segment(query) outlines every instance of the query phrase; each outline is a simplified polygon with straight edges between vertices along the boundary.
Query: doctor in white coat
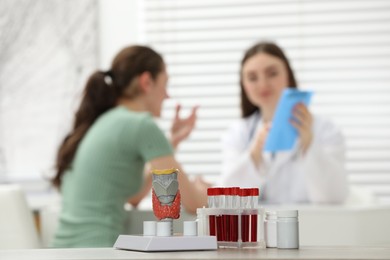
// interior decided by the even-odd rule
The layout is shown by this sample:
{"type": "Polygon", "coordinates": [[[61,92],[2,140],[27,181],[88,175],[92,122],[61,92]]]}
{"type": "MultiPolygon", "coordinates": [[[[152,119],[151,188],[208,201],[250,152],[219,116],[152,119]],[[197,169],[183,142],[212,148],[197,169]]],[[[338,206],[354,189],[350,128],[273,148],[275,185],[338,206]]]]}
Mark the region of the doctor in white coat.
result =
{"type": "Polygon", "coordinates": [[[272,154],[263,152],[263,146],[269,130],[272,126],[272,120],[279,98],[286,87],[297,88],[296,81],[288,61],[282,50],[275,43],[261,42],[252,47],[246,52],[241,64],[240,80],[241,90],[241,107],[243,117],[231,127],[223,137],[223,159],[222,174],[217,185],[224,186],[259,187],[262,199],[265,203],[278,204],[307,203],[340,203],[345,200],[348,190],[345,167],[345,148],[344,139],[338,128],[329,121],[312,114],[304,104],[299,104],[294,107],[293,116],[290,122],[297,130],[299,134],[298,140],[293,150],[280,152],[272,154]]]}

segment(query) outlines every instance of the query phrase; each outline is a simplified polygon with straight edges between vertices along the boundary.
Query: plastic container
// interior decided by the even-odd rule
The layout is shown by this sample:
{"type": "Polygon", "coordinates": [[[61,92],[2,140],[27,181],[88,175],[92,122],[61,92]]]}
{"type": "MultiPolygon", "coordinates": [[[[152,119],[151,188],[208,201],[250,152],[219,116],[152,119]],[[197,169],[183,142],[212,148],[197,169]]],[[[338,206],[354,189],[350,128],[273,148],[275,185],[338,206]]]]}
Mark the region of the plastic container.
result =
{"type": "Polygon", "coordinates": [[[275,211],[268,211],[265,213],[264,230],[265,234],[265,239],[266,247],[271,248],[276,248],[277,246],[277,215],[275,211]]]}
{"type": "Polygon", "coordinates": [[[298,214],[298,210],[282,210],[277,212],[277,247],[281,249],[299,249],[299,231],[298,214]]]}

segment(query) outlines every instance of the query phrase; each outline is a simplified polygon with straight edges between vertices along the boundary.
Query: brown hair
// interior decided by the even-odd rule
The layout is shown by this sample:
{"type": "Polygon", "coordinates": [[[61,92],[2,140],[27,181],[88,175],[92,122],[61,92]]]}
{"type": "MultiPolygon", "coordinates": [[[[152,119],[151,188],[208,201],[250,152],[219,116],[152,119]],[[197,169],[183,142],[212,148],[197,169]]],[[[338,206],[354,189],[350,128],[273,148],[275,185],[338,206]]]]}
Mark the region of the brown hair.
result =
{"type": "Polygon", "coordinates": [[[152,78],[156,79],[158,74],[164,69],[164,63],[162,57],[156,52],[149,47],[141,46],[131,46],[125,48],[118,53],[114,59],[110,70],[106,72],[98,71],[94,72],[89,78],[86,84],[80,105],[76,113],[73,128],[69,134],[64,139],[58,150],[56,162],[56,176],[51,180],[54,186],[60,189],[62,175],[70,167],[80,142],[88,130],[99,116],[116,105],[118,98],[125,96],[129,98],[132,98],[138,95],[138,88],[132,84],[136,77],[145,72],[149,72],[152,78]]]}
{"type": "Polygon", "coordinates": [[[242,69],[246,61],[250,58],[260,53],[265,53],[271,55],[280,59],[285,63],[287,70],[289,79],[289,83],[288,88],[297,88],[297,83],[295,79],[294,75],[288,60],[281,48],[274,43],[270,42],[260,42],[250,48],[246,51],[244,56],[241,62],[240,75],[241,100],[242,117],[247,117],[257,111],[261,113],[260,108],[251,103],[246,94],[243,86],[242,79],[242,69]]]}

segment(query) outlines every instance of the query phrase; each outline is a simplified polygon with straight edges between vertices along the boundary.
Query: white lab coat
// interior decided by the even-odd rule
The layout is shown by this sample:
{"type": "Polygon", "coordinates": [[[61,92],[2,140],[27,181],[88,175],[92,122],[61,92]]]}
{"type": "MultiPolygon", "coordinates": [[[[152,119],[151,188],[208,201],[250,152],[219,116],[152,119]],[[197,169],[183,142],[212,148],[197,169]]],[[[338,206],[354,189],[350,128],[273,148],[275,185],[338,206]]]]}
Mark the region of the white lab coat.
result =
{"type": "Polygon", "coordinates": [[[277,204],[314,202],[319,203],[339,203],[345,200],[348,192],[345,165],[345,148],[344,139],[338,128],[329,121],[313,115],[313,141],[304,155],[299,151],[299,139],[292,151],[277,152],[273,157],[270,153],[263,152],[264,161],[258,169],[251,159],[249,150],[257,131],[261,128],[262,122],[258,113],[254,113],[250,117],[241,119],[229,129],[222,139],[223,149],[222,173],[217,184],[219,186],[260,187],[261,199],[268,203],[277,204]]]}

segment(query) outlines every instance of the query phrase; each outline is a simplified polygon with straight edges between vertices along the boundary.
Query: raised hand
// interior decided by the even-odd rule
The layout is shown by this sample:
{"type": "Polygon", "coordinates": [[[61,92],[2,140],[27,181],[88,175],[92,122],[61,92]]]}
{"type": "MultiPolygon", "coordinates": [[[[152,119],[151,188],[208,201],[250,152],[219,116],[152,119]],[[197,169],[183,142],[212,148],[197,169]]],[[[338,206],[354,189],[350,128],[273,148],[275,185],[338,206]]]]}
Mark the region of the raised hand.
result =
{"type": "Polygon", "coordinates": [[[270,129],[271,127],[271,123],[265,123],[259,131],[257,132],[251,147],[250,150],[251,157],[257,168],[259,166],[262,160],[262,154],[264,145],[270,129]]]}
{"type": "Polygon", "coordinates": [[[171,129],[171,142],[174,148],[176,149],[180,143],[182,141],[186,139],[190,134],[195,126],[196,121],[197,117],[196,113],[197,113],[198,106],[193,107],[191,113],[189,117],[183,119],[179,116],[181,108],[181,104],[177,104],[175,110],[175,115],[173,123],[171,129]]]}
{"type": "Polygon", "coordinates": [[[292,125],[296,128],[299,134],[300,138],[301,151],[302,150],[304,154],[310,146],[313,138],[312,127],[313,122],[313,118],[310,112],[307,107],[303,104],[302,103],[298,103],[293,109],[293,117],[290,121],[292,125]]]}

